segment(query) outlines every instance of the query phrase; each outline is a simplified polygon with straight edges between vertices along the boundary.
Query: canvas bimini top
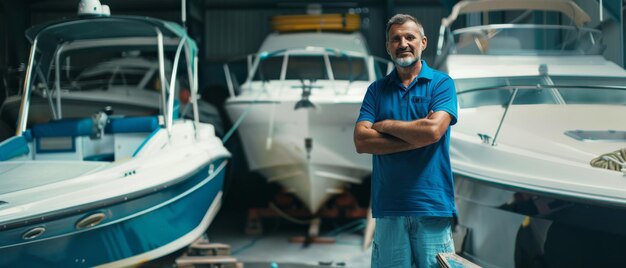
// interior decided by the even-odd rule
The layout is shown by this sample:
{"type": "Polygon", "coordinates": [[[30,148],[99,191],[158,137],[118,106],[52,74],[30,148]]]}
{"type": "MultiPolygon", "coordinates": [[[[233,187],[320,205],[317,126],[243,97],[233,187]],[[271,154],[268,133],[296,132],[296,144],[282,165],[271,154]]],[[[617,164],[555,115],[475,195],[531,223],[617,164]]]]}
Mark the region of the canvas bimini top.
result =
{"type": "Polygon", "coordinates": [[[560,12],[567,16],[579,27],[589,22],[591,19],[577,4],[569,0],[482,0],[470,1],[466,0],[460,2],[454,6],[450,15],[446,18],[442,18],[442,26],[448,27],[462,14],[477,12],[494,11],[519,10],[530,10],[551,11],[560,12]]]}

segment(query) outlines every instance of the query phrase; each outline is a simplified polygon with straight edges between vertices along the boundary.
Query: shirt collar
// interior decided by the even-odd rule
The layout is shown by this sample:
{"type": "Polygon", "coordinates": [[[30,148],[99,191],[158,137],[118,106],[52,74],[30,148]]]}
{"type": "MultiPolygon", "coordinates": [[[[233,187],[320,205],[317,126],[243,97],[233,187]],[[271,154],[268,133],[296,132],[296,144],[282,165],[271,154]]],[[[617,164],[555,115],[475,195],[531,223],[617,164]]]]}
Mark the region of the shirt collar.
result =
{"type": "MultiPolygon", "coordinates": [[[[432,80],[433,78],[433,72],[432,68],[429,67],[424,60],[421,60],[422,67],[419,74],[418,75],[408,88],[412,87],[415,83],[417,80],[422,79],[432,80]]],[[[398,76],[396,68],[394,68],[392,72],[391,74],[390,72],[391,79],[396,83],[401,83],[401,82],[398,76]]]]}

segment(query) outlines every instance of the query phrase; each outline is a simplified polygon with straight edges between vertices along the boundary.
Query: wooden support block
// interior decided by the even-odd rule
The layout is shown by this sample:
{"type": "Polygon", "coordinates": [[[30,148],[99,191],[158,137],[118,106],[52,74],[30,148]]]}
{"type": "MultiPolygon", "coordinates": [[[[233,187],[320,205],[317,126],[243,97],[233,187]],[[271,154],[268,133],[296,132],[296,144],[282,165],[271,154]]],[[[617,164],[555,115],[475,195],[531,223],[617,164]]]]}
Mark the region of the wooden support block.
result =
{"type": "Polygon", "coordinates": [[[221,264],[237,264],[237,259],[231,256],[187,256],[176,259],[176,265],[191,265],[212,264],[216,265],[221,264]]]}
{"type": "Polygon", "coordinates": [[[206,235],[202,235],[196,239],[192,244],[192,245],[195,244],[205,244],[209,243],[209,240],[207,236],[206,235]]]}
{"type": "Polygon", "coordinates": [[[218,243],[195,243],[190,246],[191,248],[204,249],[230,249],[230,246],[226,244],[218,243]]]}
{"type": "Polygon", "coordinates": [[[441,268],[479,268],[481,267],[460,256],[454,253],[438,253],[436,257],[439,264],[441,268]]]}
{"type": "Polygon", "coordinates": [[[187,252],[191,255],[210,256],[225,256],[230,255],[230,246],[225,244],[215,243],[194,243],[189,247],[187,252]]]}

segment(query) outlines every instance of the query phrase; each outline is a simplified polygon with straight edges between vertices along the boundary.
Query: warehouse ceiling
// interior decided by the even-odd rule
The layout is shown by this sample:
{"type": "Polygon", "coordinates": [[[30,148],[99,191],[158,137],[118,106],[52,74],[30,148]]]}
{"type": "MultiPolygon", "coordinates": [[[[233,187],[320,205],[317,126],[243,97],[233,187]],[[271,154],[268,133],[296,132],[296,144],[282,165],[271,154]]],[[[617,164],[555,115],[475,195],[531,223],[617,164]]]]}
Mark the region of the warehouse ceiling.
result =
{"type": "MultiPolygon", "coordinates": [[[[175,8],[180,8],[181,2],[180,0],[160,0],[156,1],[152,0],[101,0],[100,2],[116,9],[129,10],[161,10],[175,8]]],[[[77,9],[79,1],[77,0],[27,0],[30,10],[35,11],[64,11],[77,9]]]]}
{"type": "MultiPolygon", "coordinates": [[[[343,1],[318,1],[318,2],[307,0],[187,0],[188,5],[201,4],[208,8],[246,8],[279,6],[282,7],[301,7],[308,4],[319,4],[330,7],[354,7],[365,6],[388,5],[414,5],[418,6],[431,5],[441,5],[442,1],[446,3],[456,0],[365,0],[343,1]]],[[[174,8],[180,8],[181,4],[181,0],[161,0],[157,1],[151,0],[101,0],[101,3],[108,5],[113,9],[122,10],[168,10],[174,8]]],[[[31,10],[40,11],[62,11],[76,9],[79,0],[29,0],[25,1],[31,10]]],[[[4,0],[5,3],[10,1],[4,0]]]]}

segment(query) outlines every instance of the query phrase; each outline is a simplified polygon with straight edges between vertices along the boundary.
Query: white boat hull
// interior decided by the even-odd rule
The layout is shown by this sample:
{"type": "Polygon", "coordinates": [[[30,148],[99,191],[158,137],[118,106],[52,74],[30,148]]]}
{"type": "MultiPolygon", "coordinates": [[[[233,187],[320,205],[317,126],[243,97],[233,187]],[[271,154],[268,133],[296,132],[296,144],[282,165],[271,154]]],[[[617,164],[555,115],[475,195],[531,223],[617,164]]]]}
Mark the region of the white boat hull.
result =
{"type": "MultiPolygon", "coordinates": [[[[567,246],[563,240],[555,238],[555,234],[564,230],[563,226],[577,225],[580,237],[619,234],[612,241],[620,241],[626,233],[618,226],[604,226],[597,230],[600,222],[620,222],[611,215],[626,213],[626,181],[621,172],[592,167],[588,161],[603,153],[626,147],[626,142],[614,141],[584,142],[565,135],[565,131],[578,129],[595,130],[618,129],[626,124],[622,114],[626,114],[626,107],[615,105],[570,105],[565,106],[555,105],[515,105],[511,107],[495,145],[481,141],[477,133],[487,134],[493,137],[503,111],[503,107],[497,106],[461,109],[458,116],[463,119],[453,129],[451,139],[451,161],[455,177],[455,192],[459,224],[471,229],[463,247],[464,255],[485,267],[505,267],[524,266],[522,259],[535,257],[547,262],[563,260],[563,256],[543,247],[547,245],[567,246]],[[610,208],[611,213],[600,213],[592,218],[572,220],[567,214],[579,213],[590,207],[597,211],[601,208],[610,208]],[[528,248],[536,253],[519,253],[528,248]],[[529,233],[532,239],[522,238],[529,233]]],[[[573,243],[578,247],[588,247],[573,243]]]]}
{"type": "Polygon", "coordinates": [[[232,122],[245,115],[238,130],[250,169],[258,172],[265,176],[269,182],[277,182],[296,195],[312,212],[317,212],[332,195],[342,191],[346,183],[361,183],[362,179],[371,172],[371,157],[367,155],[360,155],[356,153],[353,142],[353,130],[360,106],[360,102],[326,102],[313,100],[317,108],[294,110],[296,101],[265,102],[261,101],[241,101],[231,100],[225,105],[232,122]],[[308,152],[304,141],[311,138],[311,146],[308,152]]]}

